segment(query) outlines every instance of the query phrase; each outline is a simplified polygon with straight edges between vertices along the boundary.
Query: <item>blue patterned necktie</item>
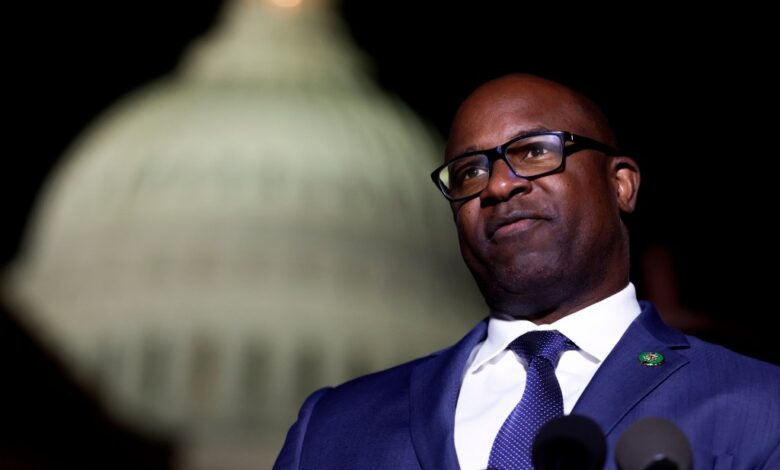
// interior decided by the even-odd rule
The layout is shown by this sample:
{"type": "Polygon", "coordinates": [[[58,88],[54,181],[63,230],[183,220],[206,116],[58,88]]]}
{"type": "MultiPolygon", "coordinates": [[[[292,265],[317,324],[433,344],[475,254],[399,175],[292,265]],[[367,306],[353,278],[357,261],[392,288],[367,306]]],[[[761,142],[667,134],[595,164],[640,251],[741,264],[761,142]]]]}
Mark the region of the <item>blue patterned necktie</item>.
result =
{"type": "Polygon", "coordinates": [[[508,347],[528,362],[526,386],[520,401],[507,418],[495,438],[489,458],[488,470],[533,470],[531,451],[533,440],[540,427],[549,420],[563,414],[563,403],[561,390],[555,375],[555,367],[563,351],[577,348],[564,334],[554,331],[531,331],[514,340],[508,347]]]}

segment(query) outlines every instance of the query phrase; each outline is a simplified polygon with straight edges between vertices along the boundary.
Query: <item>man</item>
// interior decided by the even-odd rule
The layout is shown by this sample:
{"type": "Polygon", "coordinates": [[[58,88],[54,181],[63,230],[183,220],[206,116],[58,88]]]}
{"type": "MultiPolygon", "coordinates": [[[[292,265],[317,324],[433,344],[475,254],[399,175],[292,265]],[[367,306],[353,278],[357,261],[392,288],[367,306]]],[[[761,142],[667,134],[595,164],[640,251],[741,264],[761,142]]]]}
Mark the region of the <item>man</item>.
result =
{"type": "Polygon", "coordinates": [[[432,176],[452,205],[462,254],[490,308],[490,315],[453,347],[397,367],[316,392],[307,399],[276,463],[276,468],[465,468],[530,468],[530,442],[541,424],[555,415],[574,413],[593,418],[605,432],[609,447],[607,468],[614,468],[614,445],[625,429],[639,419],[655,415],[673,421],[690,439],[696,468],[780,468],[780,369],[683,335],[663,324],[651,303],[637,301],[629,277],[628,234],[622,218],[634,210],[640,179],[637,163],[615,150],[615,139],[602,113],[590,100],[556,83],[528,75],[511,75],[488,82],[467,98],[454,117],[443,164],[432,176]]]}

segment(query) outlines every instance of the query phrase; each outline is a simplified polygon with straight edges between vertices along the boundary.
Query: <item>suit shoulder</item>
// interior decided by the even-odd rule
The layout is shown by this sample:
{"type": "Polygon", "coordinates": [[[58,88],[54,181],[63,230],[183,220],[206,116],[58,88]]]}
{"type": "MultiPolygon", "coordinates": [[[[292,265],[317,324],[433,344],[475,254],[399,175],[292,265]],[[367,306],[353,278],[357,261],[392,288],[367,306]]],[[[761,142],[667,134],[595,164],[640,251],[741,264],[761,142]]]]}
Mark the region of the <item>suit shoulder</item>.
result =
{"type": "Polygon", "coordinates": [[[721,383],[730,383],[749,387],[758,390],[764,390],[771,393],[780,393],[780,367],[736,352],[719,345],[707,342],[689,335],[688,339],[690,344],[689,357],[693,366],[713,377],[721,383]]]}
{"type": "Polygon", "coordinates": [[[693,336],[686,336],[690,344],[692,353],[706,360],[711,361],[732,367],[739,367],[749,373],[753,371],[762,372],[780,371],[780,366],[775,365],[734,351],[723,346],[706,341],[693,336]]]}
{"type": "Polygon", "coordinates": [[[328,400],[333,400],[339,398],[350,400],[368,394],[375,396],[379,393],[398,393],[407,390],[410,376],[415,367],[437,356],[440,353],[436,352],[380,371],[375,372],[352,379],[333,388],[328,395],[328,400]]]}
{"type": "Polygon", "coordinates": [[[413,360],[384,370],[356,378],[335,387],[327,389],[318,399],[316,405],[313,409],[309,426],[309,435],[314,437],[309,440],[309,448],[320,448],[318,443],[336,441],[343,443],[349,440],[345,434],[382,435],[390,428],[404,426],[409,414],[409,391],[411,375],[416,366],[431,359],[433,355],[413,360]]]}

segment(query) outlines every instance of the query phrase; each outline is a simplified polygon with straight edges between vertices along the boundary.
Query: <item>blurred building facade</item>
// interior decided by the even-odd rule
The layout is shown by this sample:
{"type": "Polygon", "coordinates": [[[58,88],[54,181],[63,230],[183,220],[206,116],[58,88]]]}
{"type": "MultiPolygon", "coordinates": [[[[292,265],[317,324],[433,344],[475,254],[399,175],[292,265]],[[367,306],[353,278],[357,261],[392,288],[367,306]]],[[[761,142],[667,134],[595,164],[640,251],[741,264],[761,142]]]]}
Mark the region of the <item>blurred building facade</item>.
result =
{"type": "Polygon", "coordinates": [[[217,27],[190,49],[176,73],[141,89],[114,106],[82,135],[51,177],[41,198],[23,251],[9,275],[9,297],[35,329],[122,419],[181,441],[182,468],[261,468],[271,462],[303,398],[317,387],[334,384],[450,345],[487,312],[461,261],[449,210],[427,176],[440,157],[441,145],[423,123],[399,101],[382,93],[371,81],[368,61],[351,45],[338,19],[324,6],[305,3],[288,9],[257,0],[229,2],[217,27]]]}

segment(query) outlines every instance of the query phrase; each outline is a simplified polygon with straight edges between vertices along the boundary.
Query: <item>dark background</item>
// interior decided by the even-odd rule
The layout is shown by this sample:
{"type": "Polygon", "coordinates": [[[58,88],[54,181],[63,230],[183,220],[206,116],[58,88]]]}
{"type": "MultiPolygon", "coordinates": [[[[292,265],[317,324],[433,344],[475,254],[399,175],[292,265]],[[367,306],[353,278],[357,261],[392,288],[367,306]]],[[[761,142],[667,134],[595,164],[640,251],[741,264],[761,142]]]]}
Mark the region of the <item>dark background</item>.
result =
{"type": "MultiPolygon", "coordinates": [[[[638,159],[644,172],[638,212],[631,220],[634,249],[634,279],[644,294],[647,274],[642,262],[648,253],[670,254],[680,289],[679,308],[704,314],[716,323],[696,333],[750,354],[780,363],[777,346],[772,345],[767,326],[776,311],[772,306],[776,252],[772,227],[774,211],[772,166],[777,132],[770,120],[777,97],[772,62],[775,55],[759,11],[716,11],[710,6],[706,12],[644,11],[629,15],[616,10],[607,14],[481,1],[479,8],[445,3],[344,0],[337,9],[343,13],[358,44],[372,57],[379,85],[402,99],[444,134],[454,109],[470,90],[490,77],[517,71],[537,73],[563,82],[592,96],[605,108],[619,134],[622,147],[638,159]]],[[[4,19],[6,148],[2,185],[2,238],[0,242],[0,264],[6,265],[14,256],[40,185],[73,138],[116,98],[173,69],[184,46],[210,26],[221,2],[210,0],[196,2],[139,0],[124,5],[113,2],[61,2],[44,5],[34,2],[10,7],[4,19]]]]}

